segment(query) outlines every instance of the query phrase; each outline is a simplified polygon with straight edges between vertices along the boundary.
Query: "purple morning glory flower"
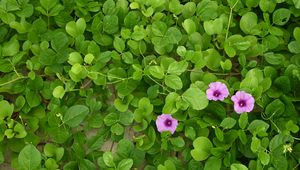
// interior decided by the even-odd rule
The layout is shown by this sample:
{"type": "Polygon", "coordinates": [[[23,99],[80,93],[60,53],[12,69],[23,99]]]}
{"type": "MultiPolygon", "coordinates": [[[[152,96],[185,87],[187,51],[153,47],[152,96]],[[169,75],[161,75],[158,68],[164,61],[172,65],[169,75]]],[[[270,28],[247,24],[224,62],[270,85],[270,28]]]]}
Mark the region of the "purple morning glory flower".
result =
{"type": "Polygon", "coordinates": [[[219,100],[223,101],[227,96],[228,98],[229,92],[227,87],[224,83],[218,82],[213,82],[209,84],[209,87],[206,91],[207,98],[210,100],[214,100],[215,101],[219,100]]]}
{"type": "Polygon", "coordinates": [[[250,112],[253,110],[255,101],[252,95],[243,91],[237,91],[235,95],[231,97],[231,99],[234,103],[234,109],[237,113],[250,112]]]}
{"type": "Polygon", "coordinates": [[[175,131],[177,127],[178,123],[178,121],[169,114],[161,114],[163,115],[158,116],[156,120],[156,125],[159,132],[168,131],[172,133],[172,135],[175,131]]]}

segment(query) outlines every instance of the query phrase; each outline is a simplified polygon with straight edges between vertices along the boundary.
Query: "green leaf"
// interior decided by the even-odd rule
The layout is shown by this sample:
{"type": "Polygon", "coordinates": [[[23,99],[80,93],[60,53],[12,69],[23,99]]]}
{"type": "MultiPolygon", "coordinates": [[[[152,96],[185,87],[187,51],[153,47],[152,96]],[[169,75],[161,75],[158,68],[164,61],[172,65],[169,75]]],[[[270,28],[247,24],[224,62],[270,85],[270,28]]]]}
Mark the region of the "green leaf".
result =
{"type": "Polygon", "coordinates": [[[198,88],[192,85],[191,86],[191,87],[185,91],[182,95],[183,100],[190,104],[191,107],[196,110],[201,110],[207,107],[208,103],[208,100],[205,93],[198,88]]]}
{"type": "Polygon", "coordinates": [[[281,54],[274,54],[273,52],[269,52],[265,54],[264,53],[264,57],[267,62],[273,65],[278,65],[283,64],[283,63],[285,59],[285,57],[281,54]]]}
{"type": "Polygon", "coordinates": [[[297,133],[299,131],[299,127],[291,120],[289,120],[285,125],[286,128],[290,131],[294,133],[297,133]]]}
{"type": "Polygon", "coordinates": [[[113,44],[114,48],[120,53],[122,53],[125,48],[125,43],[121,38],[117,37],[115,37],[113,44]]]}
{"type": "Polygon", "coordinates": [[[275,99],[275,100],[268,104],[265,109],[265,117],[268,119],[272,118],[274,116],[278,117],[282,116],[283,112],[284,114],[285,108],[285,104],[279,99],[275,99]]]}
{"type": "Polygon", "coordinates": [[[134,61],[133,56],[131,52],[125,52],[123,53],[122,54],[122,61],[123,59],[125,63],[129,64],[133,64],[133,59],[134,61]]]}
{"type": "Polygon", "coordinates": [[[243,32],[247,34],[251,34],[253,30],[253,29],[257,24],[258,17],[257,16],[254,12],[248,12],[242,16],[240,22],[240,27],[243,32]]]}
{"type": "Polygon", "coordinates": [[[246,135],[245,131],[241,130],[239,130],[238,135],[240,140],[242,144],[246,145],[248,141],[247,135],[246,135]]]}
{"type": "Polygon", "coordinates": [[[125,27],[130,28],[132,28],[137,25],[141,18],[141,14],[139,12],[135,11],[131,11],[125,16],[124,21],[124,23],[125,27]]]}
{"type": "Polygon", "coordinates": [[[128,111],[126,112],[120,113],[120,123],[122,123],[124,125],[128,126],[132,123],[134,118],[134,114],[132,112],[128,111]]]}
{"type": "Polygon", "coordinates": [[[100,149],[106,140],[107,135],[108,137],[109,130],[108,132],[106,128],[99,130],[97,134],[96,135],[92,137],[87,140],[88,152],[90,151],[94,151],[100,149]]]}
{"type": "Polygon", "coordinates": [[[103,9],[102,9],[104,14],[106,15],[110,15],[115,13],[116,11],[116,7],[115,9],[116,4],[115,4],[114,0],[108,0],[106,1],[105,1],[103,5],[103,9]]]}
{"type": "Polygon", "coordinates": [[[41,101],[41,98],[39,94],[35,91],[27,91],[25,95],[26,100],[29,106],[32,108],[37,106],[40,105],[41,101]]]}
{"type": "Polygon", "coordinates": [[[188,3],[184,4],[182,11],[182,14],[184,18],[189,18],[195,15],[196,9],[196,3],[194,2],[186,2],[188,3]]]}
{"type": "Polygon", "coordinates": [[[103,160],[106,166],[111,167],[115,167],[115,162],[114,164],[113,156],[111,152],[105,152],[103,155],[103,160]]]}
{"type": "Polygon", "coordinates": [[[181,137],[175,137],[177,138],[173,138],[171,139],[171,143],[173,146],[180,147],[181,148],[185,146],[185,142],[183,138],[181,137]]]}
{"type": "Polygon", "coordinates": [[[205,137],[199,137],[193,141],[193,144],[194,148],[191,152],[192,157],[197,161],[201,161],[205,160],[209,157],[211,153],[210,152],[213,146],[209,139],[205,137]]]}
{"type": "Polygon", "coordinates": [[[121,139],[118,144],[116,153],[121,157],[124,158],[128,158],[133,151],[134,150],[134,146],[132,142],[127,139],[121,139]]]}
{"type": "Polygon", "coordinates": [[[57,147],[53,144],[51,143],[46,143],[44,147],[44,154],[48,157],[53,157],[55,155],[55,151],[57,147]]]}
{"type": "Polygon", "coordinates": [[[293,0],[295,7],[295,8],[300,9],[300,1],[296,0],[293,0]]]}
{"type": "Polygon", "coordinates": [[[89,113],[89,108],[83,105],[75,105],[71,107],[70,107],[66,112],[63,119],[63,122],[71,127],[75,127],[79,125],[85,118],[89,113]]]}
{"type": "Polygon", "coordinates": [[[131,35],[131,38],[137,41],[139,41],[143,39],[147,36],[147,32],[146,31],[143,27],[144,26],[136,26],[134,27],[134,31],[131,35]]]}
{"type": "Polygon", "coordinates": [[[60,1],[56,0],[40,0],[40,2],[43,8],[47,10],[47,11],[52,8],[56,6],[55,5],[60,1]]]}
{"type": "Polygon", "coordinates": [[[222,127],[225,129],[229,129],[233,128],[237,121],[234,119],[230,117],[228,117],[224,119],[223,120],[220,125],[222,127]]]}
{"type": "Polygon", "coordinates": [[[288,162],[288,161],[284,155],[282,153],[281,155],[277,154],[277,155],[272,157],[271,160],[272,165],[278,169],[283,170],[288,170],[289,163],[288,162]]]}
{"type": "Polygon", "coordinates": [[[53,158],[48,158],[45,162],[45,164],[46,168],[51,169],[55,169],[59,168],[59,164],[58,166],[56,162],[53,158]]]}
{"type": "Polygon", "coordinates": [[[211,70],[217,71],[216,70],[220,67],[221,57],[221,56],[217,50],[210,48],[212,49],[209,49],[205,51],[204,50],[203,56],[205,56],[204,58],[206,62],[206,66],[211,70]]]}
{"type": "Polygon", "coordinates": [[[289,77],[285,76],[281,76],[277,78],[276,78],[274,82],[274,85],[283,92],[286,93],[290,92],[291,90],[291,83],[289,77]]]}
{"type": "Polygon", "coordinates": [[[268,12],[272,13],[274,10],[276,6],[276,1],[264,0],[260,0],[259,5],[262,11],[264,12],[268,12]]]}
{"type": "Polygon", "coordinates": [[[124,79],[126,76],[126,72],[123,68],[117,67],[113,67],[115,68],[110,69],[107,74],[107,76],[108,80],[113,82],[114,81],[119,81],[120,79],[124,79]]]}
{"type": "Polygon", "coordinates": [[[6,118],[10,118],[12,114],[14,109],[14,105],[13,104],[9,104],[9,102],[5,100],[1,100],[3,101],[0,101],[0,120],[2,121],[6,118]]]}
{"type": "Polygon", "coordinates": [[[179,15],[181,13],[182,9],[182,5],[181,5],[179,0],[170,0],[169,4],[168,2],[169,6],[169,11],[175,14],[175,15],[179,15]]]}
{"type": "Polygon", "coordinates": [[[249,76],[247,77],[243,80],[242,81],[240,85],[240,88],[243,89],[251,89],[249,90],[257,89],[259,85],[259,83],[257,77],[251,77],[249,76]]]}
{"type": "Polygon", "coordinates": [[[205,163],[204,170],[220,170],[221,168],[222,160],[216,157],[213,156],[209,158],[205,163]]]}
{"type": "Polygon", "coordinates": [[[218,12],[219,8],[218,3],[215,1],[208,0],[204,0],[200,2],[197,6],[197,13],[196,11],[198,17],[203,21],[207,21],[211,19],[215,19],[219,14],[218,12]]]}
{"type": "Polygon", "coordinates": [[[273,22],[274,24],[279,25],[281,26],[286,24],[288,22],[291,15],[291,14],[290,10],[289,10],[285,8],[280,8],[276,10],[275,10],[272,16],[273,22]]]}
{"type": "Polygon", "coordinates": [[[53,91],[52,94],[55,98],[58,98],[62,99],[65,93],[65,91],[64,87],[60,86],[58,86],[56,87],[55,88],[53,91]]]}
{"type": "Polygon", "coordinates": [[[19,123],[17,123],[14,128],[14,132],[16,132],[16,133],[15,137],[18,138],[23,138],[27,136],[27,133],[23,125],[19,123]]]}
{"type": "Polygon", "coordinates": [[[216,127],[215,130],[215,134],[218,140],[223,141],[224,139],[224,134],[222,130],[218,127],[216,127]]]}
{"type": "MultiPolygon", "coordinates": [[[[21,96],[19,96],[16,98],[14,111],[18,111],[25,105],[26,101],[24,97],[20,95],[21,96]]],[[[0,103],[0,107],[3,108],[8,108],[10,107],[1,107],[1,105],[0,103]]],[[[1,116],[1,112],[0,110],[0,114],[1,116]]],[[[1,121],[1,117],[0,119],[1,121]]]]}
{"type": "Polygon", "coordinates": [[[192,34],[192,33],[196,32],[197,28],[196,30],[196,25],[192,19],[186,19],[182,24],[183,27],[188,34],[192,34]]]}
{"type": "Polygon", "coordinates": [[[106,33],[110,34],[114,34],[115,33],[119,30],[119,24],[118,17],[115,15],[106,15],[105,17],[104,15],[103,22],[103,29],[106,33]]]}
{"type": "Polygon", "coordinates": [[[124,159],[120,161],[117,167],[117,170],[130,170],[133,165],[133,160],[131,159],[124,159]]]}
{"type": "Polygon", "coordinates": [[[208,21],[204,21],[204,26],[205,32],[209,35],[217,34],[221,34],[223,31],[223,20],[220,18],[216,18],[218,19],[208,21]]]}
{"type": "Polygon", "coordinates": [[[134,117],[137,122],[142,122],[143,119],[145,119],[149,121],[151,120],[151,116],[150,116],[153,110],[153,106],[148,98],[143,97],[143,98],[140,99],[138,103],[138,107],[134,112],[134,117]]]}
{"type": "Polygon", "coordinates": [[[241,129],[245,129],[248,124],[248,114],[246,113],[242,113],[240,116],[239,121],[238,119],[239,126],[241,129]]]}
{"type": "Polygon", "coordinates": [[[176,44],[182,39],[182,35],[179,29],[175,27],[172,27],[168,29],[165,35],[165,37],[168,41],[168,43],[172,44],[176,44]]]}
{"type": "Polygon", "coordinates": [[[108,114],[107,114],[104,119],[104,122],[106,126],[111,126],[116,123],[118,122],[119,118],[119,117],[118,113],[113,112],[108,114]]]}
{"type": "Polygon", "coordinates": [[[176,112],[178,109],[176,107],[176,102],[179,96],[177,93],[173,92],[172,92],[168,94],[165,99],[165,103],[163,108],[162,111],[164,113],[171,113],[171,114],[176,112]]]}
{"type": "Polygon", "coordinates": [[[171,88],[175,90],[180,90],[183,86],[181,79],[176,75],[167,75],[165,76],[165,80],[164,80],[166,85],[171,88]]]}
{"type": "Polygon", "coordinates": [[[84,62],[88,64],[92,64],[93,61],[95,57],[93,54],[89,53],[86,55],[85,54],[84,61],[84,62]]]}
{"type": "Polygon", "coordinates": [[[233,163],[235,164],[231,164],[230,169],[231,170],[248,170],[248,169],[245,165],[241,164],[233,163]]]}
{"type": "Polygon", "coordinates": [[[124,133],[124,127],[118,123],[117,123],[112,126],[111,127],[111,132],[117,135],[120,135],[124,133]]]}
{"type": "Polygon", "coordinates": [[[4,43],[3,44],[2,48],[1,47],[0,50],[2,49],[2,57],[3,56],[12,56],[16,55],[19,51],[20,45],[17,39],[16,40],[16,36],[13,37],[8,41],[4,43]]]}
{"type": "MultiPolygon", "coordinates": [[[[295,27],[293,33],[294,37],[298,43],[299,45],[300,43],[300,27],[296,27],[296,29],[295,27]]],[[[300,1],[299,2],[300,4],[300,1]]]]}
{"type": "Polygon", "coordinates": [[[59,52],[63,50],[65,50],[65,49],[68,44],[69,39],[68,38],[66,34],[62,32],[58,32],[54,34],[51,41],[51,45],[53,49],[57,52],[59,52]]]}
{"type": "Polygon", "coordinates": [[[258,134],[260,136],[266,136],[267,134],[266,132],[269,127],[269,124],[261,120],[255,120],[253,121],[249,124],[248,129],[252,134],[258,134]]]}
{"type": "Polygon", "coordinates": [[[251,149],[253,153],[254,151],[254,153],[258,152],[261,146],[261,140],[254,136],[252,138],[251,145],[251,149]]]}
{"type": "Polygon", "coordinates": [[[149,71],[152,76],[159,79],[163,79],[164,77],[164,71],[162,67],[160,66],[149,66],[149,71]]]}
{"type": "Polygon", "coordinates": [[[28,144],[23,148],[19,154],[18,159],[19,166],[23,168],[21,169],[28,170],[34,170],[39,168],[42,159],[41,157],[41,153],[37,150],[35,146],[31,144],[28,144]]]}
{"type": "Polygon", "coordinates": [[[86,23],[84,19],[85,18],[80,18],[75,22],[76,21],[71,21],[66,24],[66,32],[70,35],[75,38],[84,33],[86,27],[86,23]]]}
{"type": "Polygon", "coordinates": [[[298,42],[296,41],[292,41],[288,44],[288,48],[291,53],[299,54],[300,52],[300,46],[298,42]]]}
{"type": "Polygon", "coordinates": [[[227,59],[226,58],[225,62],[221,61],[220,64],[223,70],[231,70],[232,68],[232,64],[231,60],[227,59]]]}
{"type": "Polygon", "coordinates": [[[172,74],[180,75],[184,72],[185,72],[188,66],[188,62],[187,62],[183,60],[179,62],[175,61],[169,65],[167,72],[167,73],[172,74]]]}
{"type": "Polygon", "coordinates": [[[139,81],[133,80],[132,80],[128,79],[130,80],[125,80],[117,85],[117,88],[116,86],[119,95],[124,96],[126,96],[130,94],[136,89],[139,84],[139,81]]]}
{"type": "Polygon", "coordinates": [[[267,153],[263,151],[262,151],[258,153],[258,157],[260,161],[263,165],[268,165],[270,161],[270,155],[267,153]]]}
{"type": "Polygon", "coordinates": [[[68,63],[72,65],[74,65],[78,63],[78,64],[82,64],[83,60],[81,54],[77,52],[73,52],[69,54],[68,63]]]}

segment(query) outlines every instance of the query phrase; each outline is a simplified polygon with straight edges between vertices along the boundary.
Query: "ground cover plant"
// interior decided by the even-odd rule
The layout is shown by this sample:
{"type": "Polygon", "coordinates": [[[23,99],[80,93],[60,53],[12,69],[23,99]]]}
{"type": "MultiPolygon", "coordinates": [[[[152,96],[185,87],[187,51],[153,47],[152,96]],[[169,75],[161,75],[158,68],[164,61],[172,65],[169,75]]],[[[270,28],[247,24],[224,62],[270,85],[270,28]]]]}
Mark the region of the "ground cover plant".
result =
{"type": "Polygon", "coordinates": [[[96,169],[127,170],[131,169],[160,170],[219,170],[295,170],[299,168],[300,160],[299,128],[300,116],[300,0],[99,0],[0,0],[0,169],[34,170],[39,169],[92,170],[96,169]]]}

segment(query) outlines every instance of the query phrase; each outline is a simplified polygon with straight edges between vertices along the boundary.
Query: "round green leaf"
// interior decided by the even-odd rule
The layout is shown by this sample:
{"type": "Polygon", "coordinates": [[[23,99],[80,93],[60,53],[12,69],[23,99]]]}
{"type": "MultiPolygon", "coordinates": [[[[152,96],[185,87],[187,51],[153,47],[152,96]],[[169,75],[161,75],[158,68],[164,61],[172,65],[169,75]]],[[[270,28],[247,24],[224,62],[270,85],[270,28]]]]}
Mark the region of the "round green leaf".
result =
{"type": "Polygon", "coordinates": [[[243,32],[247,34],[251,34],[251,32],[253,29],[257,24],[257,19],[258,21],[257,15],[253,12],[248,12],[242,16],[240,22],[240,27],[243,32]]]}
{"type": "Polygon", "coordinates": [[[154,77],[159,79],[163,79],[164,77],[164,71],[162,67],[160,66],[150,66],[149,69],[150,74],[154,77]]]}
{"type": "Polygon", "coordinates": [[[171,88],[175,90],[179,90],[181,89],[183,85],[181,80],[179,76],[175,75],[167,75],[165,76],[165,80],[164,80],[166,85],[171,88]]]}
{"type": "Polygon", "coordinates": [[[220,125],[222,127],[225,129],[232,129],[230,128],[234,127],[235,123],[236,125],[236,120],[230,117],[228,117],[224,119],[223,120],[220,125]]]}
{"type": "Polygon", "coordinates": [[[248,169],[245,165],[241,164],[233,163],[235,164],[231,164],[230,169],[231,170],[248,170],[248,169]]]}
{"type": "Polygon", "coordinates": [[[262,151],[258,153],[258,157],[260,161],[263,165],[268,165],[270,161],[270,155],[267,153],[263,151],[262,151]]]}
{"type": "Polygon", "coordinates": [[[196,110],[201,110],[207,107],[208,103],[208,100],[205,93],[198,88],[194,86],[191,86],[190,88],[185,91],[182,95],[183,100],[190,104],[190,108],[191,107],[196,110]]]}
{"type": "Polygon", "coordinates": [[[1,100],[3,101],[0,101],[0,109],[1,107],[0,112],[0,119],[1,121],[8,117],[9,119],[12,114],[14,109],[14,105],[13,104],[9,104],[9,102],[5,100],[1,100]]]}
{"type": "Polygon", "coordinates": [[[120,161],[117,167],[117,170],[130,170],[133,165],[133,160],[128,158],[129,159],[124,159],[120,161]]]}
{"type": "Polygon", "coordinates": [[[55,98],[58,98],[62,99],[65,93],[65,91],[64,87],[60,86],[58,86],[56,87],[55,88],[53,91],[52,94],[55,98]]]}
{"type": "Polygon", "coordinates": [[[191,19],[186,19],[182,24],[183,27],[188,34],[190,34],[196,31],[196,26],[193,20],[191,19]]]}
{"type": "Polygon", "coordinates": [[[289,10],[285,8],[282,8],[275,10],[272,16],[273,22],[274,24],[279,25],[281,26],[286,24],[288,22],[291,15],[291,14],[290,10],[289,10]]]}
{"type": "Polygon", "coordinates": [[[103,155],[103,160],[106,166],[111,167],[115,167],[115,162],[114,164],[113,156],[111,152],[105,152],[103,155]]]}
{"type": "Polygon", "coordinates": [[[193,144],[194,148],[191,152],[192,157],[197,161],[202,161],[206,159],[210,156],[211,153],[210,152],[213,146],[209,139],[205,137],[199,137],[193,141],[193,144]]]}

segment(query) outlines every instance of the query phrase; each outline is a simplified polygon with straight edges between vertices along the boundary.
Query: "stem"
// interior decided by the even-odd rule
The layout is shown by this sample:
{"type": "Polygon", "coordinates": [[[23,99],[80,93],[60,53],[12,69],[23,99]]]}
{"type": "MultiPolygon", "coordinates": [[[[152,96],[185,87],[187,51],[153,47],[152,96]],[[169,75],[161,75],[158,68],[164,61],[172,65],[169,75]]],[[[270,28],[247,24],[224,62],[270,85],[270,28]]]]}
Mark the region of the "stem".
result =
{"type": "Polygon", "coordinates": [[[233,6],[231,7],[230,8],[230,13],[228,22],[226,34],[225,39],[225,41],[228,37],[230,24],[231,24],[233,10],[237,4],[239,0],[237,0],[233,6]]]}
{"type": "Polygon", "coordinates": [[[21,79],[25,79],[28,77],[23,76],[19,76],[21,77],[18,77],[14,79],[4,83],[0,84],[0,87],[3,86],[7,85],[14,82],[20,80],[21,79]]]}
{"type": "Polygon", "coordinates": [[[170,91],[164,86],[151,77],[152,76],[147,75],[148,79],[149,78],[154,82],[160,86],[164,89],[169,93],[171,93],[171,91],[170,91]]]}
{"type": "Polygon", "coordinates": [[[110,148],[110,152],[112,152],[114,146],[114,142],[113,140],[110,148]]]}
{"type": "MultiPolygon", "coordinates": [[[[217,75],[222,75],[224,76],[229,75],[241,75],[241,73],[218,73],[210,72],[206,72],[209,73],[217,75]]],[[[203,73],[205,72],[192,70],[187,70],[187,71],[199,73],[203,73]]]]}

